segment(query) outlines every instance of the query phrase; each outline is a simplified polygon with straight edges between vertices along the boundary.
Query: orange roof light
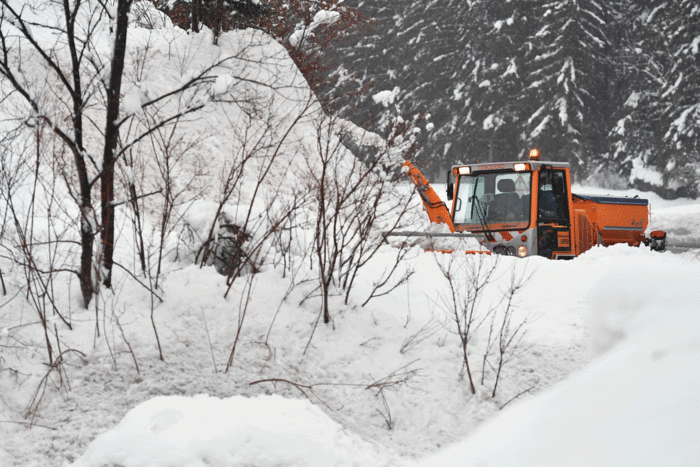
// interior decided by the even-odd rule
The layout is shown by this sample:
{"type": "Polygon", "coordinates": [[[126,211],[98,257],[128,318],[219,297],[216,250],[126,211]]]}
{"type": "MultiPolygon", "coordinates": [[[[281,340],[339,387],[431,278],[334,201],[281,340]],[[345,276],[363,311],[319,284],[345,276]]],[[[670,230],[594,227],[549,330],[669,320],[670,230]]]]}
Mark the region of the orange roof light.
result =
{"type": "Polygon", "coordinates": [[[531,151],[530,149],[529,156],[530,160],[536,160],[536,161],[540,159],[540,153],[538,149],[532,149],[531,151]]]}

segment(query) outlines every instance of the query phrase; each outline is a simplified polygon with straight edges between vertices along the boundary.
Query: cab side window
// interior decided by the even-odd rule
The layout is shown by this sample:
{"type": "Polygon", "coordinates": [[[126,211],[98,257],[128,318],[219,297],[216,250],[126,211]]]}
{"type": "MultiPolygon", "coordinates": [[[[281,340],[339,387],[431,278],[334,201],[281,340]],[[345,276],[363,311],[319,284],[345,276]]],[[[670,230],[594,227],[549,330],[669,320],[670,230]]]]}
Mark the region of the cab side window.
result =
{"type": "Polygon", "coordinates": [[[560,223],[568,225],[569,220],[568,203],[568,194],[566,188],[565,172],[561,170],[552,170],[542,169],[539,174],[539,181],[538,218],[542,221],[548,221],[560,223]]]}

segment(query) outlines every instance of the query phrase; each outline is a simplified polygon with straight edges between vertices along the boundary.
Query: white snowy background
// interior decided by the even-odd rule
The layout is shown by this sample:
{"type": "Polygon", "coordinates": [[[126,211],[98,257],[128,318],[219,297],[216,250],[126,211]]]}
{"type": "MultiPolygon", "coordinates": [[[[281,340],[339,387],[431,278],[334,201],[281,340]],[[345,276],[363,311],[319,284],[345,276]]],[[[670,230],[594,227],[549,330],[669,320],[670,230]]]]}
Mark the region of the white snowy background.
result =
{"type": "MultiPolygon", "coordinates": [[[[161,362],[153,333],[151,295],[126,275],[115,273],[114,294],[107,292],[88,310],[82,309],[78,286],[67,277],[58,281],[62,306],[69,311],[73,329],[53,320],[64,344],[86,355],[67,359],[66,392],[48,385],[37,410],[25,416],[47,368],[42,328],[19,288],[23,270],[3,257],[0,266],[9,291],[0,301],[0,465],[15,466],[427,466],[663,466],[698,466],[700,461],[700,256],[696,250],[657,253],[642,247],[594,248],[571,262],[433,253],[414,246],[399,268],[416,271],[406,284],[361,306],[383,271],[392,266],[396,248],[385,244],[359,278],[348,306],[339,295],[331,297],[332,324],[315,327],[321,303],[310,284],[298,284],[271,263],[235,283],[227,299],[225,278],[209,267],[201,268],[186,260],[167,262],[161,291],[163,299],[152,311],[165,357],[161,362]],[[521,354],[504,369],[496,396],[491,398],[494,375],[477,373],[477,392],[473,396],[463,375],[460,345],[446,309],[448,286],[438,266],[471,262],[497,263],[495,280],[484,293],[482,306],[496,305],[513,272],[532,276],[526,288],[516,296],[515,320],[527,320],[521,354]],[[224,373],[242,311],[246,287],[253,287],[232,367],[224,373]],[[98,317],[117,316],[122,329],[108,323],[99,338],[95,332],[96,304],[98,317]],[[379,392],[377,382],[399,381],[379,392]]],[[[124,113],[139,113],[141,94],[161,92],[189,75],[178,52],[202,60],[218,52],[207,33],[185,35],[167,24],[156,30],[132,27],[128,43],[132,50],[150,44],[150,76],[124,86],[124,113]]],[[[255,32],[226,33],[218,40],[221,48],[250,43],[248,75],[276,85],[272,115],[292,115],[310,92],[281,46],[255,32]]],[[[688,200],[665,201],[652,194],[576,186],[574,192],[584,194],[639,195],[651,200],[651,229],[668,229],[671,242],[691,239],[700,226],[700,201],[688,200]]],[[[230,108],[212,105],[189,123],[189,133],[208,135],[198,155],[212,165],[220,164],[228,150],[221,122],[231,120],[230,108]]],[[[272,182],[292,190],[299,153],[291,150],[272,182]]],[[[311,121],[295,128],[294,144],[313,146],[316,138],[311,121]]],[[[190,223],[207,222],[212,200],[204,200],[188,213],[190,223]]],[[[224,93],[237,83],[223,72],[213,85],[213,93],[224,93]]],[[[415,202],[416,231],[427,227],[427,218],[415,202]]],[[[485,336],[477,333],[474,348],[476,361],[485,336]]],[[[377,94],[377,102],[391,102],[392,91],[377,94]]],[[[130,234],[124,223],[120,243],[128,245],[130,234]]],[[[400,193],[412,190],[408,184],[395,188],[400,193]]],[[[317,19],[332,22],[332,14],[317,19]]]]}

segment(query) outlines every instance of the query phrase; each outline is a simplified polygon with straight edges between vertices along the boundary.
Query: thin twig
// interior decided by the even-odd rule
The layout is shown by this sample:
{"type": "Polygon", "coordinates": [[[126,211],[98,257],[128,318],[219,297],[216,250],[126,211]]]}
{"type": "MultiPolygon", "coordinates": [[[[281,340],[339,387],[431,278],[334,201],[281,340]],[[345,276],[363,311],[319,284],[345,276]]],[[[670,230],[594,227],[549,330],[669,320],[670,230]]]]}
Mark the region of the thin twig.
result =
{"type": "Polygon", "coordinates": [[[308,341],[302,354],[302,359],[306,354],[308,350],[312,340],[314,334],[320,320],[321,316],[323,316],[324,310],[322,306],[321,309],[317,318],[314,324],[308,341]]]}
{"type": "Polygon", "coordinates": [[[389,430],[393,429],[394,424],[391,413],[390,408],[386,400],[384,393],[380,391],[379,395],[381,396],[382,404],[384,408],[384,413],[379,409],[375,409],[382,417],[385,421],[387,425],[389,430]]]}
{"type": "Polygon", "coordinates": [[[438,332],[440,325],[434,321],[431,316],[431,319],[417,331],[406,338],[404,340],[399,352],[402,354],[409,352],[421,343],[433,335],[438,332]]]}
{"type": "Polygon", "coordinates": [[[120,330],[122,337],[127,345],[131,354],[138,374],[140,374],[140,372],[138,364],[136,359],[135,354],[129,342],[126,337],[122,327],[118,319],[115,314],[115,320],[117,325],[120,330]]]}
{"type": "Polygon", "coordinates": [[[530,392],[534,389],[535,389],[537,384],[539,380],[534,385],[527,389],[517,394],[505,403],[499,407],[499,410],[501,410],[511,402],[523,395],[530,392]]]}
{"type": "Polygon", "coordinates": [[[210,348],[212,358],[214,367],[215,373],[218,373],[217,366],[214,355],[212,343],[210,337],[206,320],[203,309],[202,307],[201,311],[207,337],[210,348]]]}
{"type": "Polygon", "coordinates": [[[334,410],[327,404],[314,392],[313,387],[321,385],[336,385],[332,383],[322,383],[310,385],[305,385],[293,382],[285,379],[275,378],[260,380],[249,383],[249,385],[255,385],[261,383],[283,383],[288,384],[294,387],[298,390],[309,400],[312,400],[306,392],[307,391],[313,395],[326,407],[331,410],[334,410]]]}
{"type": "Polygon", "coordinates": [[[126,268],[114,260],[113,264],[119,267],[126,272],[143,287],[147,290],[154,296],[162,303],[163,303],[163,299],[154,291],[152,287],[150,287],[142,282],[130,271],[126,268]]]}
{"type": "Polygon", "coordinates": [[[11,423],[23,425],[27,425],[31,428],[32,427],[40,427],[48,429],[55,431],[57,431],[57,428],[47,426],[33,423],[17,421],[5,420],[0,420],[0,423],[11,423]]]}
{"type": "Polygon", "coordinates": [[[388,375],[373,382],[365,387],[368,389],[376,389],[378,394],[387,389],[393,389],[401,385],[408,385],[411,379],[418,376],[420,369],[414,369],[408,370],[407,368],[420,360],[416,359],[411,362],[392,372],[388,375]]]}
{"type": "Polygon", "coordinates": [[[113,207],[117,207],[122,205],[125,204],[133,202],[146,197],[161,193],[163,191],[162,188],[150,193],[137,196],[130,199],[118,202],[113,202],[112,205],[113,207]]]}

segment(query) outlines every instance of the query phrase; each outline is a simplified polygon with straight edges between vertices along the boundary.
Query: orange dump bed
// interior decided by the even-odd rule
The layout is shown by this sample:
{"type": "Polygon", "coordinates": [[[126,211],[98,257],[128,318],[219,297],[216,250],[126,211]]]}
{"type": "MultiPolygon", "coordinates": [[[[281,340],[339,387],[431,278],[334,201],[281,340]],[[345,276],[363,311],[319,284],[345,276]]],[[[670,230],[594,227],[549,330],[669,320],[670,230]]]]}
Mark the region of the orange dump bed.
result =
{"type": "Polygon", "coordinates": [[[644,235],[648,222],[648,200],[637,198],[603,197],[599,196],[579,195],[574,194],[572,198],[574,212],[579,224],[579,236],[587,241],[582,242],[582,251],[586,250],[587,243],[601,243],[608,246],[618,243],[626,243],[633,246],[637,246],[644,241],[644,235]]]}

